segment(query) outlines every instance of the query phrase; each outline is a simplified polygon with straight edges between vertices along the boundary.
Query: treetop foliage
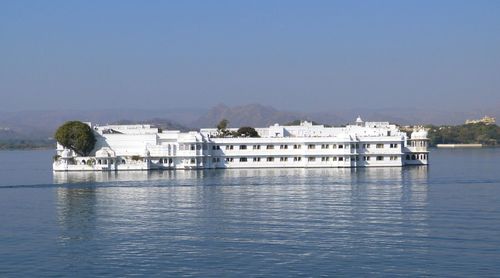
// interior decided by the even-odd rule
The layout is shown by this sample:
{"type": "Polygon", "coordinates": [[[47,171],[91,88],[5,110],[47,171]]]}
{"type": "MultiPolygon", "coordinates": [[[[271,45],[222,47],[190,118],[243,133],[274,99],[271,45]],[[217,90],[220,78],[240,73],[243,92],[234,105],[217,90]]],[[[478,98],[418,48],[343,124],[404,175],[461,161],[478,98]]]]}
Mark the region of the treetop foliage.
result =
{"type": "Polygon", "coordinates": [[[63,146],[74,151],[79,155],[86,156],[90,154],[95,145],[96,141],[94,134],[91,128],[86,124],[82,122],[78,121],[68,121],[59,127],[56,132],[54,138],[63,146]]]}
{"type": "Polygon", "coordinates": [[[258,133],[255,129],[255,128],[247,126],[243,126],[245,127],[240,127],[237,131],[238,138],[239,137],[260,137],[258,133]]]}

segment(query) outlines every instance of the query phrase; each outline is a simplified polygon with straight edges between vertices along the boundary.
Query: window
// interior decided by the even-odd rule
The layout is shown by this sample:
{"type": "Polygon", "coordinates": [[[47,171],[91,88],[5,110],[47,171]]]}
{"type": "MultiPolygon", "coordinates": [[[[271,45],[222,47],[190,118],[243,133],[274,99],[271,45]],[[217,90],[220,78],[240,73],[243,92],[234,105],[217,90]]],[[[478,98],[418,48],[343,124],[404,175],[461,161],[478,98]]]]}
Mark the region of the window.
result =
{"type": "Polygon", "coordinates": [[[340,144],[341,145],[338,145],[339,150],[340,149],[344,148],[344,145],[340,144]]]}
{"type": "Polygon", "coordinates": [[[308,147],[308,149],[315,149],[315,145],[311,144],[309,144],[308,147]]]}
{"type": "Polygon", "coordinates": [[[330,161],[329,160],[329,157],[323,157],[322,156],[321,161],[326,162],[330,161]]]}
{"type": "Polygon", "coordinates": [[[376,148],[380,148],[378,149],[383,148],[384,148],[384,144],[376,144],[376,148]]]}
{"type": "Polygon", "coordinates": [[[212,160],[213,164],[214,163],[220,162],[220,158],[218,157],[213,157],[212,160]]]}
{"type": "Polygon", "coordinates": [[[329,144],[322,144],[321,147],[323,149],[328,149],[329,148],[329,144]]]}
{"type": "Polygon", "coordinates": [[[363,157],[364,161],[369,161],[370,160],[370,156],[365,156],[363,157]]]}
{"type": "Polygon", "coordinates": [[[190,150],[195,150],[195,145],[193,144],[190,145],[190,150]]]}
{"type": "Polygon", "coordinates": [[[286,157],[280,157],[280,161],[283,162],[289,161],[288,160],[288,158],[286,157]]]}
{"type": "Polygon", "coordinates": [[[288,145],[280,145],[280,149],[288,149],[288,145]]]}
{"type": "Polygon", "coordinates": [[[228,150],[233,150],[234,146],[232,145],[226,145],[225,149],[228,150]]]}
{"type": "Polygon", "coordinates": [[[212,148],[214,150],[220,150],[220,146],[218,145],[213,145],[212,148]]]}
{"type": "Polygon", "coordinates": [[[359,155],[358,157],[357,155],[355,160],[358,161],[359,161],[359,155]]]}
{"type": "Polygon", "coordinates": [[[196,164],[194,163],[196,162],[194,158],[192,158],[191,160],[190,158],[190,163],[192,164],[196,164]]]}
{"type": "Polygon", "coordinates": [[[239,160],[239,162],[247,162],[247,158],[245,157],[241,157],[239,160]]]}
{"type": "Polygon", "coordinates": [[[337,147],[337,144],[333,144],[332,147],[334,149],[338,148],[337,147]]]}
{"type": "Polygon", "coordinates": [[[343,161],[345,159],[343,157],[339,157],[339,161],[343,161]]]}
{"type": "Polygon", "coordinates": [[[126,164],[126,162],[123,158],[121,161],[122,164],[126,164]]]}
{"type": "Polygon", "coordinates": [[[274,161],[274,157],[267,157],[266,160],[268,162],[273,162],[274,161]]]}
{"type": "Polygon", "coordinates": [[[397,148],[398,146],[398,144],[390,144],[390,148],[397,148]]]}
{"type": "Polygon", "coordinates": [[[255,162],[260,162],[260,157],[254,157],[253,160],[255,162]]]}
{"type": "Polygon", "coordinates": [[[309,162],[313,162],[317,159],[314,157],[309,157],[308,160],[309,162]]]}
{"type": "Polygon", "coordinates": [[[301,161],[301,157],[294,157],[294,161],[299,162],[297,161],[301,161]]]}
{"type": "Polygon", "coordinates": [[[274,149],[274,145],[268,145],[267,144],[266,149],[274,149]]]}
{"type": "Polygon", "coordinates": [[[226,158],[225,161],[228,162],[233,162],[234,160],[234,158],[226,158]]]}
{"type": "Polygon", "coordinates": [[[376,159],[378,161],[383,161],[384,159],[384,157],[382,156],[377,156],[376,159]]]}
{"type": "Polygon", "coordinates": [[[332,159],[333,161],[337,161],[339,159],[337,157],[333,157],[332,159]]]}
{"type": "Polygon", "coordinates": [[[370,148],[370,144],[363,144],[363,148],[367,149],[370,148]]]}
{"type": "Polygon", "coordinates": [[[253,149],[256,150],[260,149],[260,145],[253,145],[253,149]]]}
{"type": "Polygon", "coordinates": [[[398,160],[398,156],[390,156],[390,160],[394,160],[392,161],[398,160]]]}
{"type": "Polygon", "coordinates": [[[241,150],[246,150],[247,149],[247,145],[240,145],[239,148],[241,150]]]}
{"type": "Polygon", "coordinates": [[[301,149],[301,145],[297,144],[295,144],[293,148],[296,149],[301,149]]]}

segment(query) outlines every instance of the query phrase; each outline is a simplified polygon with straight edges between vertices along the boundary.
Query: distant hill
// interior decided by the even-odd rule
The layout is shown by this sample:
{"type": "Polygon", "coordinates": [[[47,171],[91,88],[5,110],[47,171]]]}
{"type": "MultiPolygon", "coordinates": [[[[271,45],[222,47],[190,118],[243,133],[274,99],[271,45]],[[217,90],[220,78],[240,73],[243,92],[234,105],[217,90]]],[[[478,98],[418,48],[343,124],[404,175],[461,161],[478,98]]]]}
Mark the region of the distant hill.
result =
{"type": "Polygon", "coordinates": [[[157,127],[163,130],[179,130],[185,132],[190,130],[189,128],[185,126],[171,121],[166,119],[156,118],[152,118],[154,119],[142,120],[140,121],[122,120],[111,123],[114,124],[121,124],[125,125],[138,124],[149,124],[155,127],[157,127]]]}
{"type": "Polygon", "coordinates": [[[495,124],[474,123],[472,124],[468,124],[453,126],[427,126],[429,129],[430,146],[434,146],[437,144],[466,144],[477,143],[489,146],[497,146],[500,142],[500,127],[495,124]]]}
{"type": "Polygon", "coordinates": [[[300,112],[278,110],[270,106],[266,106],[258,104],[253,104],[231,107],[221,104],[214,107],[191,124],[191,126],[199,128],[204,127],[215,127],[220,120],[225,119],[229,120],[229,125],[232,127],[251,126],[256,127],[265,127],[276,123],[283,124],[296,120],[318,120],[319,122],[331,124],[339,122],[339,118],[335,115],[324,113],[311,114],[300,112]]]}
{"type": "MultiPolygon", "coordinates": [[[[191,122],[198,119],[205,111],[200,109],[185,109],[151,110],[116,109],[108,110],[57,110],[35,111],[0,112],[0,137],[5,139],[16,138],[46,139],[52,137],[57,127],[69,120],[77,120],[102,124],[112,123],[124,120],[133,122],[144,121],[150,119],[175,119],[171,121],[168,120],[172,126],[176,126],[184,128],[191,122]],[[2,136],[2,130],[4,131],[2,136]]],[[[162,124],[167,124],[161,120],[162,124]]]]}
{"type": "Polygon", "coordinates": [[[284,124],[298,120],[308,120],[327,125],[341,125],[353,122],[359,114],[366,121],[386,121],[404,125],[423,124],[446,125],[462,125],[466,119],[482,118],[485,114],[500,119],[500,105],[492,103],[493,107],[463,112],[430,109],[423,107],[397,108],[380,108],[376,107],[364,108],[353,108],[349,105],[344,108],[333,108],[328,111],[309,112],[299,111],[280,110],[270,106],[255,104],[232,106],[221,104],[209,109],[200,109],[196,108],[182,109],[149,110],[133,109],[81,110],[56,110],[34,111],[0,112],[0,141],[25,140],[46,140],[52,137],[57,127],[66,121],[71,120],[89,121],[97,124],[120,123],[150,123],[165,129],[194,130],[204,127],[214,127],[223,118],[229,120],[231,127],[251,126],[256,127],[264,127],[277,123],[284,124]]]}

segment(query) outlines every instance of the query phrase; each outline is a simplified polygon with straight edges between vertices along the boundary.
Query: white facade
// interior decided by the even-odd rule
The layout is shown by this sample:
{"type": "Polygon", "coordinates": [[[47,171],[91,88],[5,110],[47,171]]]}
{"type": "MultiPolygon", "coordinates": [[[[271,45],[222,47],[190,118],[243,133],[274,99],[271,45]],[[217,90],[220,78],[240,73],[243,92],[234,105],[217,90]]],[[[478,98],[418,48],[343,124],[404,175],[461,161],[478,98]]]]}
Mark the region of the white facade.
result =
{"type": "Polygon", "coordinates": [[[308,167],[362,167],[385,166],[424,165],[428,164],[427,133],[424,129],[415,129],[410,138],[395,125],[384,122],[363,122],[359,116],[355,124],[342,127],[327,127],[304,122],[297,126],[282,126],[277,124],[269,127],[256,129],[260,136],[256,138],[244,137],[218,137],[217,129],[202,129],[198,132],[162,131],[148,125],[122,125],[92,126],[97,140],[94,150],[89,157],[82,157],[58,144],[57,155],[53,164],[54,171],[102,171],[131,170],[175,169],[253,168],[308,167]]]}

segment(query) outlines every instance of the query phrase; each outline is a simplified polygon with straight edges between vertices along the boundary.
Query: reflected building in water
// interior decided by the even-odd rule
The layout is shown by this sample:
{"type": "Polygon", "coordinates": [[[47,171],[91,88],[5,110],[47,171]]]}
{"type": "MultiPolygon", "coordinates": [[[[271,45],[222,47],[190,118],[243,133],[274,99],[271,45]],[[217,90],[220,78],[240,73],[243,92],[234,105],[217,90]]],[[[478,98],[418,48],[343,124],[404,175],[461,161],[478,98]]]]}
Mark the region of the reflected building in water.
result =
{"type": "MultiPolygon", "coordinates": [[[[68,172],[54,173],[55,182],[63,185],[57,189],[58,213],[64,239],[81,239],[93,236],[97,225],[102,232],[117,233],[123,226],[103,225],[110,222],[132,225],[135,232],[144,232],[154,224],[167,231],[174,228],[178,231],[200,228],[214,232],[229,225],[237,233],[241,228],[230,224],[256,221],[265,226],[270,221],[283,221],[292,219],[307,222],[326,217],[324,225],[335,230],[345,230],[361,224],[387,224],[386,233],[407,234],[426,233],[427,179],[427,166],[407,168],[317,169],[233,169],[193,171],[121,172],[68,172]],[[403,223],[416,223],[409,227],[403,223]]],[[[299,227],[303,233],[318,228],[317,224],[299,227]]]]}

